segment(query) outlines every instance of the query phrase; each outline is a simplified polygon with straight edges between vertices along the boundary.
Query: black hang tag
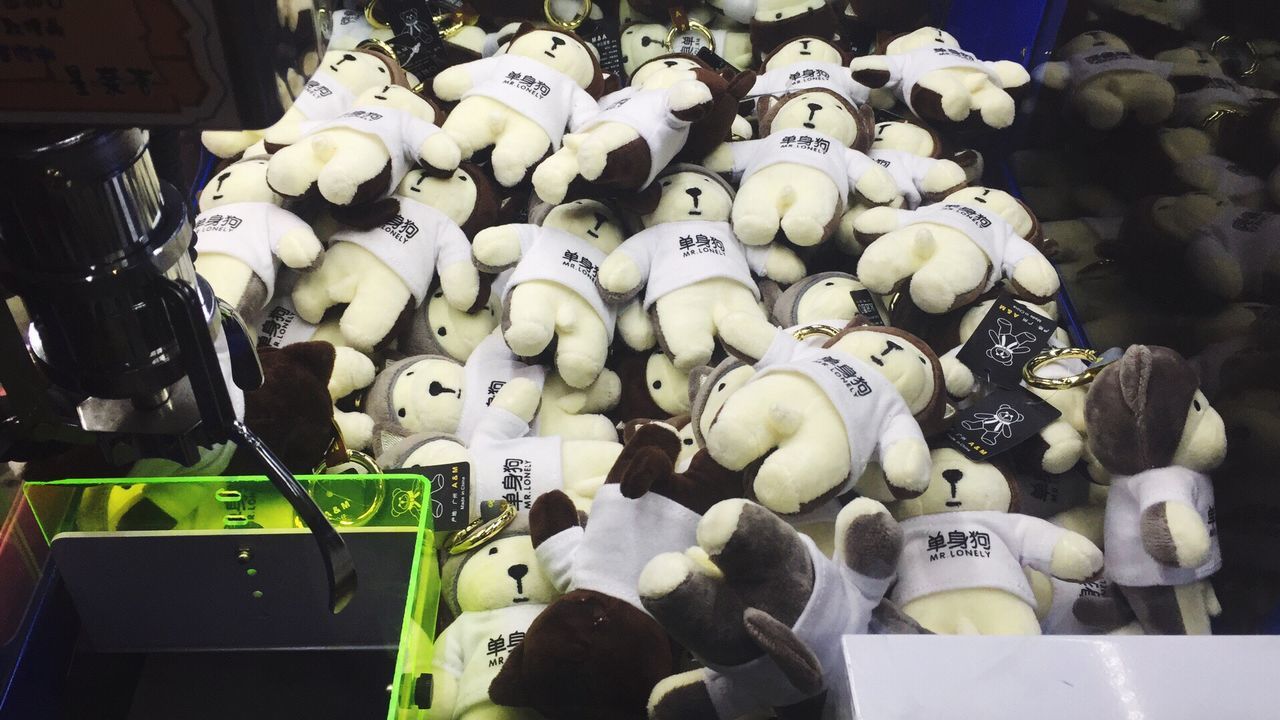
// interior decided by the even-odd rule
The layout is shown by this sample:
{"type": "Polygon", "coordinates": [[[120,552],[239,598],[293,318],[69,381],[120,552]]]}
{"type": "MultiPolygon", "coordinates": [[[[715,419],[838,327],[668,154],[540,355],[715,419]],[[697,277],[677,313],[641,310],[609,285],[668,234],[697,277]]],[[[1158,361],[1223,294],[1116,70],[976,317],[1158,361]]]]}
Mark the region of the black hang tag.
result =
{"type": "Polygon", "coordinates": [[[851,291],[851,295],[855,303],[857,314],[861,316],[869,323],[876,326],[883,326],[886,324],[881,314],[878,306],[870,290],[859,290],[851,291]]]}
{"type": "Polygon", "coordinates": [[[576,30],[577,34],[596,49],[602,69],[620,80],[624,75],[619,25],[616,18],[606,17],[586,19],[576,30]]]}
{"type": "Polygon", "coordinates": [[[438,26],[434,23],[432,4],[421,0],[384,0],[387,4],[388,22],[396,34],[387,42],[395,51],[403,69],[421,78],[433,75],[441,69],[444,59],[445,43],[438,26]]]}
{"type": "Polygon", "coordinates": [[[436,531],[454,531],[463,529],[470,522],[470,464],[462,463],[427,466],[414,466],[385,471],[390,474],[404,473],[421,475],[427,479],[430,490],[429,503],[433,519],[432,529],[436,531]]]}
{"type": "Polygon", "coordinates": [[[721,56],[716,53],[708,47],[704,46],[696,51],[695,55],[713,69],[724,74],[730,79],[741,71],[721,56]]]}
{"type": "Polygon", "coordinates": [[[972,335],[958,353],[957,359],[972,370],[976,378],[1004,387],[1014,387],[1021,383],[1023,366],[1039,352],[1047,347],[1057,325],[1052,320],[1030,310],[1015,301],[1007,293],[1002,293],[996,299],[988,312],[972,335]]]}
{"type": "Polygon", "coordinates": [[[957,412],[946,439],[973,462],[989,460],[1011,449],[1032,436],[1061,414],[1053,407],[1021,386],[999,387],[973,405],[957,412]]]}

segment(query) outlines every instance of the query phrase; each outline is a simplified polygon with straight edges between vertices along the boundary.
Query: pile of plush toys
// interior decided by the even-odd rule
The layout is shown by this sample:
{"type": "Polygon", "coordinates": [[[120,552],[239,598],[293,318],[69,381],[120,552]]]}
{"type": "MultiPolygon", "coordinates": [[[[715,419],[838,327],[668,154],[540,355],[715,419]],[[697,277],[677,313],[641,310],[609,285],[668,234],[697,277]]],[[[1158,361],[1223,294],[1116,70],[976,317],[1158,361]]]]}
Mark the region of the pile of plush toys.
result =
{"type": "MultiPolygon", "coordinates": [[[[923,1],[713,0],[677,8],[694,30],[667,32],[670,2],[633,0],[620,8],[623,73],[605,72],[594,47],[562,26],[578,7],[520,2],[475,3],[483,22],[445,38],[457,57],[431,78],[410,76],[373,40],[385,36],[357,10],[337,13],[335,42],[282,120],[265,130],[204,133],[204,146],[227,161],[201,193],[195,225],[198,272],[252,325],[283,378],[308,370],[309,386],[280,382],[246,393],[248,422],[274,426],[278,444],[308,458],[293,424],[373,455],[384,470],[469,461],[471,508],[502,499],[516,517],[495,539],[443,561],[444,599],[450,618],[436,641],[430,717],[664,718],[815,717],[849,712],[840,636],[853,633],[1205,633],[1220,608],[1208,580],[1221,565],[1211,473],[1225,458],[1225,425],[1200,385],[1230,383],[1162,346],[1134,345],[1092,366],[1067,354],[1040,369],[1061,383],[993,383],[989,363],[1018,368],[1032,358],[1028,323],[1047,326],[1046,348],[1071,346],[1057,323],[1059,276],[1050,257],[1085,280],[1097,233],[1126,235],[1117,258],[1176,266],[1171,247],[1187,254],[1181,280],[1236,301],[1266,301],[1280,267],[1280,251],[1249,244],[1277,224],[1262,208],[1280,184],[1221,158],[1239,142],[1227,121],[1263,134],[1247,160],[1280,159],[1280,106],[1239,85],[1240,108],[1198,129],[1232,100],[1220,69],[1198,48],[1170,49],[1146,60],[1117,35],[1091,31],[1062,45],[1061,61],[1037,71],[1089,129],[1178,121],[1108,159],[1159,160],[1148,177],[1163,194],[1125,222],[1041,223],[1068,202],[1096,200],[1122,188],[1055,187],[1066,171],[1043,157],[1022,157],[1032,204],[981,183],[982,155],[967,148],[1011,126],[1033,78],[1019,63],[977,59],[944,30],[923,25],[923,1]],[[1048,420],[989,461],[953,441],[961,424],[973,443],[1002,443],[1024,417],[1016,405],[976,411],[1001,391],[1046,409],[1048,420]],[[854,58],[848,37],[869,30],[875,50],[854,58]],[[1204,194],[1211,176],[1231,176],[1226,197],[1204,194]],[[1178,181],[1200,190],[1170,195],[1178,181]]],[[[1257,349],[1224,348],[1219,369],[1257,349]]],[[[1119,184],[1143,179],[1113,171],[1097,176],[1119,184]]]]}

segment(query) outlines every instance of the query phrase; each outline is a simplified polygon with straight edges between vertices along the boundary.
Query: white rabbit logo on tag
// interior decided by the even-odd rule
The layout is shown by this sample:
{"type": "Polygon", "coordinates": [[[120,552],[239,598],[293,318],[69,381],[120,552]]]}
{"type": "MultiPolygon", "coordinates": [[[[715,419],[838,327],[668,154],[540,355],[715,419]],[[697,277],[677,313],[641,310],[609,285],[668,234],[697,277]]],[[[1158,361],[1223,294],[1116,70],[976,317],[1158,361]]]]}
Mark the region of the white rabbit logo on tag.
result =
{"type": "Polygon", "coordinates": [[[994,361],[1006,367],[1012,366],[1016,356],[1028,354],[1031,350],[1029,344],[1035,340],[1035,334],[1025,331],[1014,334],[1012,323],[1008,320],[1002,318],[997,320],[997,329],[987,331],[993,345],[986,351],[986,355],[994,361]]]}

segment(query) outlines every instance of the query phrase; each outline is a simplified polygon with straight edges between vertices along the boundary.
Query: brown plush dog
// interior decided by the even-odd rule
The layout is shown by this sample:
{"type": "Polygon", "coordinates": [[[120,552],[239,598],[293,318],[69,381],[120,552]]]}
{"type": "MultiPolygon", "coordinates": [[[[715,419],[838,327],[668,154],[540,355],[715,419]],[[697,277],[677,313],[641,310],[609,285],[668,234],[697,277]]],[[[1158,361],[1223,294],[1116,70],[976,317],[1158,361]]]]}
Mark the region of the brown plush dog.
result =
{"type": "Polygon", "coordinates": [[[651,425],[640,428],[625,448],[594,501],[590,523],[582,529],[576,509],[567,496],[557,491],[539,497],[530,512],[531,535],[539,558],[554,583],[569,590],[531,624],[522,643],[510,655],[490,687],[490,698],[500,705],[532,707],[548,717],[635,720],[646,718],[646,703],[654,684],[676,671],[676,647],[663,629],[641,607],[637,589],[639,574],[648,560],[662,552],[678,552],[694,544],[696,526],[701,513],[718,501],[738,495],[741,487],[703,452],[685,474],[673,472],[680,441],[668,428],[651,425]]]}

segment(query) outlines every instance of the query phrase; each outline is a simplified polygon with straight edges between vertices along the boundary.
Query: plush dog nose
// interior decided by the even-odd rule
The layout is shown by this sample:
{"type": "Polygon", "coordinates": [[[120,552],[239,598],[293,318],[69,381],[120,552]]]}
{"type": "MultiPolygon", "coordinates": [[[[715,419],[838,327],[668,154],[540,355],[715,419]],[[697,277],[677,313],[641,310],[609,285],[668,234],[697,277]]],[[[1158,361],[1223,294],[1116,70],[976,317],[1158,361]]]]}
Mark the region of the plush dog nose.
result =
{"type": "Polygon", "coordinates": [[[702,191],[698,188],[690,188],[686,189],[686,193],[692,197],[697,199],[701,195],[702,191]]]}
{"type": "Polygon", "coordinates": [[[519,582],[528,574],[528,566],[524,564],[517,564],[509,567],[508,574],[515,581],[519,582]]]}
{"type": "Polygon", "coordinates": [[[550,38],[553,45],[553,49],[561,45],[565,45],[567,41],[561,38],[554,36],[550,38]]]}
{"type": "Polygon", "coordinates": [[[815,113],[823,108],[821,105],[814,103],[808,103],[807,108],[813,113],[815,113]]]}

